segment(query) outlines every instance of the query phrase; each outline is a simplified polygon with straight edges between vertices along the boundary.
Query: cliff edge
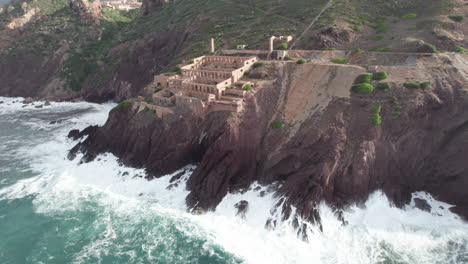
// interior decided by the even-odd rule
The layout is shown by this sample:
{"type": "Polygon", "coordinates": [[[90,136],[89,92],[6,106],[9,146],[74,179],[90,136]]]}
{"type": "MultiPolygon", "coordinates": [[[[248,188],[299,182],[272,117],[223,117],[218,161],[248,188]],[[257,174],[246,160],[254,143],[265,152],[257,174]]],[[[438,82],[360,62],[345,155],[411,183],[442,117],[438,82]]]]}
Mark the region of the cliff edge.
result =
{"type": "Polygon", "coordinates": [[[461,54],[415,54],[367,52],[348,54],[349,64],[338,64],[317,60],[303,64],[292,61],[265,61],[262,66],[251,71],[247,78],[258,84],[244,99],[245,108],[241,113],[211,112],[204,120],[182,111],[160,117],[149,111],[140,111],[129,101],[116,107],[103,127],[88,129],[86,140],[77,144],[69,154],[73,159],[79,151],[84,152],[84,161],[94,159],[99,153],[112,152],[128,165],[147,168],[150,177],[158,177],[192,163],[198,164],[186,186],[191,191],[187,199],[188,207],[198,209],[214,209],[228,192],[242,191],[257,180],[260,184],[276,186],[278,195],[285,195],[279,209],[285,218],[291,214],[291,206],[295,206],[297,215],[311,222],[320,223],[320,217],[316,209],[318,202],[325,201],[339,209],[351,203],[365,201],[371,192],[381,189],[398,207],[408,203],[413,191],[427,191],[439,200],[455,205],[451,210],[468,219],[468,165],[465,154],[468,147],[468,56],[461,54]],[[371,93],[361,94],[350,90],[357,77],[367,72],[387,72],[386,87],[373,82],[377,88],[371,93]],[[413,88],[409,83],[426,83],[413,88]]]}

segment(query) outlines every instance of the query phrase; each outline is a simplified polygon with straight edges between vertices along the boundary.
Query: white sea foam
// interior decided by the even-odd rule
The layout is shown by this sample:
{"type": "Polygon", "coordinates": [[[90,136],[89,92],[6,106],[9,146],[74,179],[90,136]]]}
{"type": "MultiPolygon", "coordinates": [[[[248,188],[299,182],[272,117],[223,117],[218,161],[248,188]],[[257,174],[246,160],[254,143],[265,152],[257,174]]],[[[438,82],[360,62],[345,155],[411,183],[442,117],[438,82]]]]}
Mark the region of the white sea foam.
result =
{"type": "MultiPolygon", "coordinates": [[[[112,154],[101,155],[95,161],[79,165],[78,160],[70,161],[65,158],[68,151],[74,143],[64,137],[68,130],[76,127],[81,128],[94,123],[103,124],[112,105],[99,106],[85,103],[76,104],[64,103],[52,107],[45,111],[60,111],[93,107],[94,111],[70,119],[45,142],[34,142],[34,146],[19,150],[17,155],[27,155],[31,161],[31,169],[37,172],[38,176],[20,181],[0,190],[0,199],[16,199],[34,194],[35,211],[42,214],[60,214],[69,211],[92,210],[88,207],[98,206],[100,210],[94,225],[102,227],[104,231],[76,254],[74,263],[88,263],[90,258],[100,259],[112,252],[130,258],[129,263],[139,262],[135,250],[127,248],[119,241],[124,233],[129,236],[143,228],[145,233],[140,240],[129,240],[128,243],[140,243],[148,261],[157,263],[165,258],[183,263],[184,258],[171,249],[181,242],[175,237],[159,235],[173,228],[196,241],[199,237],[208,241],[203,244],[203,249],[214,255],[219,254],[214,248],[218,246],[242,259],[247,263],[331,263],[335,264],[390,263],[468,263],[468,225],[449,211],[450,205],[439,202],[426,193],[415,193],[414,197],[425,198],[433,208],[429,213],[415,208],[413,203],[404,209],[393,208],[381,192],[373,193],[363,208],[354,206],[343,212],[348,225],[344,226],[338,221],[329,207],[324,204],[320,205],[323,228],[323,234],[312,227],[308,230],[309,242],[299,239],[289,221],[281,223],[278,215],[271,215],[278,200],[268,189],[255,183],[249,190],[243,193],[228,194],[214,211],[198,216],[186,213],[185,198],[188,193],[185,183],[194,167],[190,165],[180,171],[187,170],[176,186],[169,190],[171,175],[150,181],[140,177],[145,174],[144,170],[121,166],[112,154]],[[243,199],[250,203],[244,218],[237,216],[234,205],[243,199]],[[263,227],[270,216],[280,221],[275,230],[268,230],[263,227]],[[153,255],[154,250],[164,243],[166,256],[153,255]],[[151,226],[152,221],[159,221],[160,226],[146,230],[142,227],[151,226]]],[[[49,129],[47,122],[38,120],[36,125],[49,129]]],[[[20,107],[20,111],[28,111],[20,107]]]]}

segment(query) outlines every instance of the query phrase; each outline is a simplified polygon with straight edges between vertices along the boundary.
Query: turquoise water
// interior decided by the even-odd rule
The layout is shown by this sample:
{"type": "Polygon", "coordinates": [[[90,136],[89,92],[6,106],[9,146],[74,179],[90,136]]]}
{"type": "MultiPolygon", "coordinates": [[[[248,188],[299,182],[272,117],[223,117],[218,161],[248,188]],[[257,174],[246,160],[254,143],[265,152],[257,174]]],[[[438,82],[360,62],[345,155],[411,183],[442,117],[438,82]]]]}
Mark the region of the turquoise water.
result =
{"type": "MultiPolygon", "coordinates": [[[[145,171],[122,166],[111,154],[101,155],[96,161],[80,165],[79,157],[73,161],[66,160],[67,151],[75,144],[65,137],[70,129],[83,128],[91,124],[103,124],[113,104],[100,105],[85,103],[53,103],[48,107],[38,109],[33,106],[23,107],[15,98],[0,98],[0,141],[0,263],[204,263],[208,264],[227,263],[360,263],[468,263],[468,225],[447,210],[449,205],[431,200],[434,209],[432,213],[423,212],[410,206],[405,210],[393,208],[382,194],[376,192],[363,207],[352,207],[344,214],[350,225],[343,227],[326,205],[321,206],[324,229],[322,234],[310,225],[308,242],[298,239],[289,219],[279,224],[275,230],[263,229],[267,218],[281,219],[272,209],[278,200],[264,186],[257,190],[228,195],[215,211],[199,216],[187,214],[184,201],[187,194],[185,183],[193,166],[182,168],[185,173],[175,186],[168,188],[170,175],[150,182],[141,177],[145,171]],[[244,219],[237,216],[233,205],[241,200],[249,200],[249,209],[244,219]],[[58,125],[49,123],[59,120],[58,125]]],[[[432,199],[427,194],[418,193],[414,195],[432,199]]]]}

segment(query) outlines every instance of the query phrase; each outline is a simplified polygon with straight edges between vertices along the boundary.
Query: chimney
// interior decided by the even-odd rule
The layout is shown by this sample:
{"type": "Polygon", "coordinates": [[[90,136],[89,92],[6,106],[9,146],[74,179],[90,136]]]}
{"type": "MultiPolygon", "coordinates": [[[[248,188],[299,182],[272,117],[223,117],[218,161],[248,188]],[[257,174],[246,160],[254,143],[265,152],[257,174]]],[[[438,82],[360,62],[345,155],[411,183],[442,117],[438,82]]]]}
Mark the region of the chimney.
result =
{"type": "Polygon", "coordinates": [[[214,38],[211,38],[210,43],[210,52],[213,53],[215,52],[215,47],[214,38]]]}

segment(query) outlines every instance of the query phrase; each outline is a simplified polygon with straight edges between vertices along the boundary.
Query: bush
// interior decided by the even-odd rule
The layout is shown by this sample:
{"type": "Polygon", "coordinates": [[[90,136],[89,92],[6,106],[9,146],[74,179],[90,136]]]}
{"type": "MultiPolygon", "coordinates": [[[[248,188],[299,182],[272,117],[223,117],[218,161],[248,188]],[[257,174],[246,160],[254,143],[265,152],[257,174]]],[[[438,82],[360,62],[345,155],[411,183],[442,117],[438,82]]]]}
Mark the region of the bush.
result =
{"type": "Polygon", "coordinates": [[[417,26],[415,25],[413,26],[411,26],[406,29],[408,30],[416,30],[417,28],[417,26]]]}
{"type": "Polygon", "coordinates": [[[153,99],[152,96],[147,96],[149,97],[145,98],[145,102],[149,103],[153,103],[153,99]]]}
{"type": "Polygon", "coordinates": [[[271,127],[274,129],[278,129],[283,127],[283,123],[279,120],[276,120],[272,122],[271,127]]]}
{"type": "Polygon", "coordinates": [[[365,51],[359,48],[355,48],[357,49],[353,49],[352,52],[353,53],[360,53],[365,51]]]}
{"type": "Polygon", "coordinates": [[[113,111],[121,109],[125,107],[131,106],[132,102],[127,100],[121,102],[111,110],[113,111]]]}
{"type": "Polygon", "coordinates": [[[372,81],[372,77],[373,75],[369,73],[365,73],[360,75],[355,79],[354,84],[369,83],[373,82],[372,81]]]}
{"type": "Polygon", "coordinates": [[[375,41],[381,40],[385,37],[382,35],[376,35],[370,38],[375,41]]]}
{"type": "Polygon", "coordinates": [[[428,81],[429,82],[424,82],[420,84],[420,87],[423,89],[429,88],[432,84],[432,82],[428,81]]]}
{"type": "Polygon", "coordinates": [[[327,51],[334,51],[337,49],[335,48],[323,48],[320,50],[327,51]]]}
{"type": "Polygon", "coordinates": [[[252,89],[252,85],[250,84],[245,84],[242,88],[242,90],[246,91],[250,91],[252,89]]]}
{"type": "Polygon", "coordinates": [[[384,71],[380,72],[377,72],[372,75],[372,79],[374,80],[378,80],[378,81],[386,79],[388,76],[388,74],[384,71]]]}
{"type": "Polygon", "coordinates": [[[141,111],[144,113],[151,112],[152,113],[156,113],[156,110],[149,109],[146,105],[145,108],[141,111]]]}
{"type": "Polygon", "coordinates": [[[371,27],[378,33],[380,33],[387,32],[389,27],[389,24],[381,22],[380,23],[369,25],[371,27]]]}
{"type": "Polygon", "coordinates": [[[257,68],[262,66],[263,64],[263,62],[256,62],[253,64],[253,68],[257,68]]]}
{"type": "Polygon", "coordinates": [[[370,50],[372,51],[377,51],[382,52],[389,51],[393,49],[393,46],[389,45],[384,47],[378,48],[374,48],[370,50]]]}
{"type": "Polygon", "coordinates": [[[234,86],[226,86],[225,90],[226,89],[234,89],[234,86]]]}
{"type": "Polygon", "coordinates": [[[464,15],[450,15],[447,17],[456,22],[462,22],[464,19],[464,15]]]}
{"type": "Polygon", "coordinates": [[[420,83],[412,82],[406,82],[402,85],[406,88],[412,89],[416,89],[421,87],[421,84],[420,83]]]}
{"type": "Polygon", "coordinates": [[[380,82],[382,83],[378,83],[376,87],[377,89],[386,91],[390,89],[390,84],[387,82],[380,82]]]}
{"type": "Polygon", "coordinates": [[[295,62],[298,64],[304,64],[306,61],[304,59],[300,59],[295,62]]]}
{"type": "Polygon", "coordinates": [[[367,83],[359,83],[361,84],[356,84],[352,86],[351,90],[356,93],[367,94],[372,93],[374,89],[374,88],[371,84],[367,83]]]}
{"type": "Polygon", "coordinates": [[[331,62],[340,64],[344,64],[348,62],[348,59],[343,57],[339,57],[331,59],[331,62]]]}
{"type": "Polygon", "coordinates": [[[395,105],[394,107],[393,105],[393,109],[396,111],[399,111],[403,108],[399,105],[395,105]]]}
{"type": "Polygon", "coordinates": [[[250,73],[250,71],[245,71],[244,74],[246,76],[248,76],[250,73]]]}
{"type": "Polygon", "coordinates": [[[389,102],[394,103],[392,104],[397,104],[398,102],[398,98],[394,97],[393,97],[389,99],[389,102]]]}
{"type": "Polygon", "coordinates": [[[371,120],[372,124],[376,126],[381,124],[382,123],[382,119],[380,115],[381,109],[382,109],[382,105],[381,104],[374,106],[373,112],[371,118],[371,120]]]}
{"type": "Polygon", "coordinates": [[[462,53],[466,53],[468,52],[467,49],[463,48],[465,47],[459,46],[458,45],[456,46],[451,50],[454,52],[462,53]]]}
{"type": "Polygon", "coordinates": [[[413,13],[408,13],[410,14],[407,14],[401,17],[404,19],[413,19],[417,17],[417,14],[413,13]]]}
{"type": "Polygon", "coordinates": [[[277,49],[281,50],[285,50],[288,49],[288,44],[286,43],[280,43],[279,45],[278,43],[277,49]]]}
{"type": "Polygon", "coordinates": [[[438,53],[440,52],[435,45],[429,43],[425,43],[427,44],[424,44],[424,48],[425,47],[432,53],[438,53]]]}

